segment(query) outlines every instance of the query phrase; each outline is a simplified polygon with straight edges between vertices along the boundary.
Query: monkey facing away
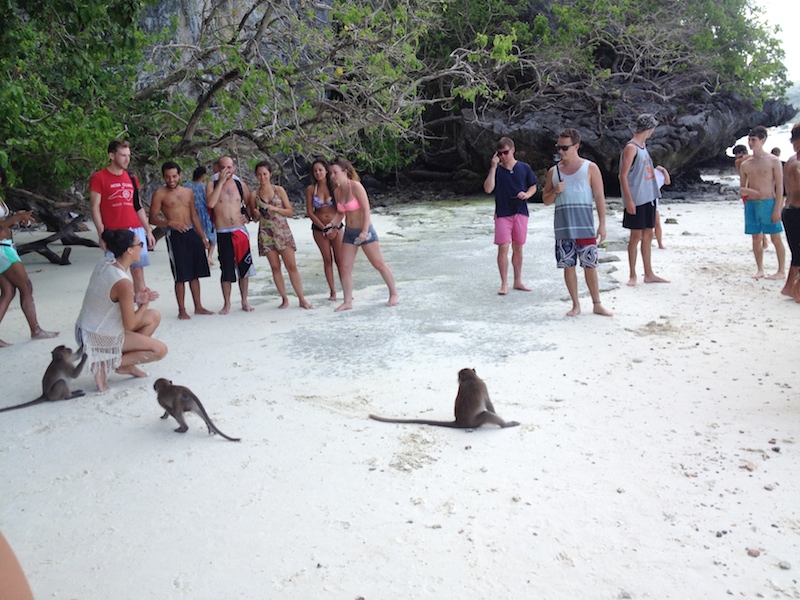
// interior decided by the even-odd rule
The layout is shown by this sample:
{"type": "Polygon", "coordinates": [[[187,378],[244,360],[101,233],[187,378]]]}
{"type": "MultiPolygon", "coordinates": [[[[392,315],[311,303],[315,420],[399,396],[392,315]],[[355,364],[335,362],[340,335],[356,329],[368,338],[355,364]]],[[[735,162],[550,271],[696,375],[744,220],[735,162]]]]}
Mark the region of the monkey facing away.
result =
{"type": "Polygon", "coordinates": [[[43,402],[64,400],[80,397],[85,395],[82,390],[70,391],[65,376],[74,379],[79,376],[87,359],[82,346],[75,352],[61,344],[52,350],[52,359],[45,372],[42,381],[42,395],[34,400],[21,404],[0,409],[1,412],[32,406],[43,402]],[[81,361],[76,365],[72,364],[81,356],[81,361]]]}
{"type": "Polygon", "coordinates": [[[173,385],[171,381],[164,378],[158,378],[154,384],[154,389],[157,393],[158,403],[166,410],[161,419],[171,416],[181,425],[175,431],[184,434],[188,429],[183,412],[194,412],[204,420],[208,428],[209,434],[217,434],[230,441],[239,442],[240,438],[229,437],[218,429],[211,420],[199,399],[188,387],[177,385],[173,385]]]}
{"type": "Polygon", "coordinates": [[[459,387],[454,406],[455,421],[438,421],[419,419],[396,419],[382,417],[370,414],[370,418],[381,422],[423,424],[427,425],[466,429],[476,428],[489,423],[505,428],[520,425],[515,421],[504,421],[495,411],[489,397],[488,390],[483,380],[478,377],[474,369],[465,368],[460,370],[458,375],[459,387]]]}

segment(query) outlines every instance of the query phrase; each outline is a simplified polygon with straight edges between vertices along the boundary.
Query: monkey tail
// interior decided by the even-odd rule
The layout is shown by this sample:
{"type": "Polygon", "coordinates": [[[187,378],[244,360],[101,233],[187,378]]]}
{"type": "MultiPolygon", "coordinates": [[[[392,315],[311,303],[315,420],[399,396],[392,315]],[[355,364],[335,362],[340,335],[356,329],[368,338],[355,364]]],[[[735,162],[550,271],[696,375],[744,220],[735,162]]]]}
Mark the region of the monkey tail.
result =
{"type": "Polygon", "coordinates": [[[0,412],[4,412],[23,408],[41,403],[47,401],[47,398],[43,395],[35,399],[28,402],[0,409],[0,412]]]}
{"type": "Polygon", "coordinates": [[[371,414],[370,413],[369,418],[382,422],[390,423],[413,424],[419,424],[452,428],[462,428],[456,421],[441,421],[417,419],[398,419],[383,417],[371,414]]]}
{"type": "Polygon", "coordinates": [[[237,442],[242,440],[239,438],[233,438],[225,434],[220,430],[216,426],[208,415],[204,407],[199,399],[195,398],[195,400],[202,417],[205,421],[210,430],[224,438],[230,441],[237,442]]]}

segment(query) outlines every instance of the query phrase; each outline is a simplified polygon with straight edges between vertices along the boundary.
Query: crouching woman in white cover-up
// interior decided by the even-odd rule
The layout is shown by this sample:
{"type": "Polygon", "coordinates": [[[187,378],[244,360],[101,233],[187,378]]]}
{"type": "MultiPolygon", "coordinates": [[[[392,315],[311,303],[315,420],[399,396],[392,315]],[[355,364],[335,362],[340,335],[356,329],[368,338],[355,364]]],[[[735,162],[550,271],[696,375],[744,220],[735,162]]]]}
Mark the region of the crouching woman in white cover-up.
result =
{"type": "Polygon", "coordinates": [[[143,245],[136,234],[128,230],[104,230],[102,237],[109,251],[113,253],[115,258],[102,260],[95,268],[88,285],[76,327],[76,341],[83,346],[100,392],[107,390],[106,377],[113,370],[120,374],[127,374],[137,377],[147,377],[146,373],[138,369],[136,365],[160,360],[169,352],[165,344],[151,337],[161,320],[161,315],[157,310],[148,308],[150,302],[158,298],[159,294],[145,287],[135,294],[133,284],[128,273],[130,265],[138,261],[143,245]]]}

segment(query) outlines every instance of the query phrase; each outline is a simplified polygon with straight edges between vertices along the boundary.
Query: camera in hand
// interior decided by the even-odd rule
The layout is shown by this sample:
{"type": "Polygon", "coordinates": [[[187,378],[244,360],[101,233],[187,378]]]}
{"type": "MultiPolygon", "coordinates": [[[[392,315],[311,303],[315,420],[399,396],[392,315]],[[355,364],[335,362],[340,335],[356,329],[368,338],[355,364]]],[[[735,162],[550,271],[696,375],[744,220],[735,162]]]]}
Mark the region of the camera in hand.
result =
{"type": "Polygon", "coordinates": [[[260,213],[263,217],[266,217],[268,215],[268,211],[266,207],[259,207],[258,209],[260,213]]]}

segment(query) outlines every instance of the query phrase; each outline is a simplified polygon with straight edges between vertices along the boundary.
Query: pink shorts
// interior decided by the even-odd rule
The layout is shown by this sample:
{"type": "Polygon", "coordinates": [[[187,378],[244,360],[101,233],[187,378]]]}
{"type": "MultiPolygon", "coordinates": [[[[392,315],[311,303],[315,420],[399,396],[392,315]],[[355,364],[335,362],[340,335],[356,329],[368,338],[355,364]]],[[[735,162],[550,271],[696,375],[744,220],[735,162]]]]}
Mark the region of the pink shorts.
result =
{"type": "Polygon", "coordinates": [[[512,243],[520,245],[525,244],[527,238],[528,222],[529,216],[521,214],[517,214],[507,217],[495,217],[495,230],[494,243],[498,245],[512,243]]]}

